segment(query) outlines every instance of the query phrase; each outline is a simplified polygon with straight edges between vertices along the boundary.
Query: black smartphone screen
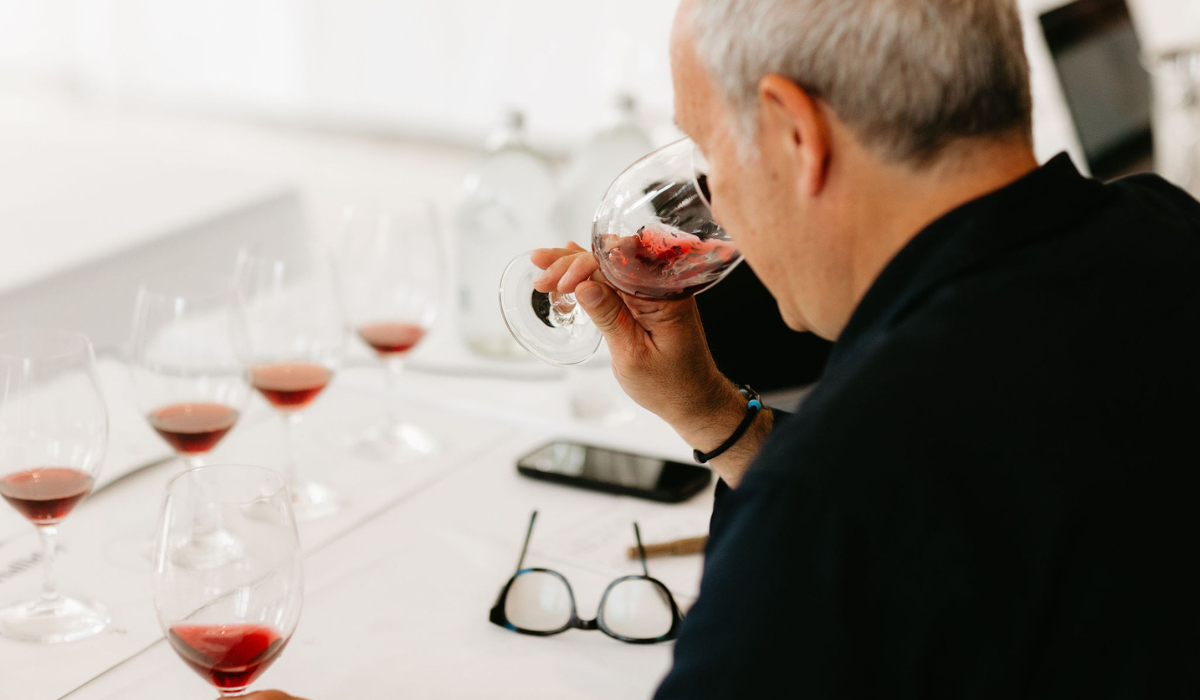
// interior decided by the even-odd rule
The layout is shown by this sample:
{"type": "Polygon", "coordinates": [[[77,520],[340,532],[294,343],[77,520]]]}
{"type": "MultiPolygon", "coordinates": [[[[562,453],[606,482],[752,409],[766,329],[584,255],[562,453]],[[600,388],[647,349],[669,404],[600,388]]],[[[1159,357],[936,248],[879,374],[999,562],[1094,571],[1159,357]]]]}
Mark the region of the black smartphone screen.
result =
{"type": "Polygon", "coordinates": [[[712,471],[705,467],[576,443],[556,442],[543,446],[517,461],[518,471],[525,476],[610,493],[640,497],[663,502],[676,503],[686,500],[705,488],[711,481],[712,471]]]}

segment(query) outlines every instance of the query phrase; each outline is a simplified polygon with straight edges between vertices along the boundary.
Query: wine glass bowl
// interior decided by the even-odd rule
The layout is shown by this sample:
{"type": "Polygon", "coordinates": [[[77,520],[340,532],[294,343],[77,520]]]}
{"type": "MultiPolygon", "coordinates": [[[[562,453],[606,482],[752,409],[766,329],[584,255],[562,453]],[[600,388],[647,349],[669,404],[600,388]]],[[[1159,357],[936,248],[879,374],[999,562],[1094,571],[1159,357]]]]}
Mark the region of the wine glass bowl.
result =
{"type": "Polygon", "coordinates": [[[234,427],[241,415],[249,396],[249,388],[241,363],[241,347],[245,340],[236,315],[236,302],[232,287],[206,294],[188,295],[161,292],[142,286],[139,290],[135,307],[130,357],[131,378],[136,400],[151,426],[189,467],[195,467],[234,427]]]}
{"type": "Polygon", "coordinates": [[[0,608],[0,636],[42,643],[73,641],[91,636],[106,628],[109,618],[103,607],[91,601],[68,597],[58,592],[52,574],[58,524],[90,493],[98,476],[107,446],[108,416],[97,378],[93,351],[89,341],[81,334],[57,330],[32,330],[0,335],[0,495],[36,527],[41,540],[45,577],[42,592],[35,600],[0,608]]]}
{"type": "Polygon", "coordinates": [[[685,139],[652,153],[636,163],[616,179],[597,211],[593,224],[592,249],[600,269],[612,285],[623,292],[647,299],[680,300],[707,290],[725,278],[743,260],[728,235],[713,219],[707,185],[707,163],[692,141],[685,139]]]}
{"type": "Polygon", "coordinates": [[[168,484],[160,517],[155,547],[154,597],[158,618],[169,643],[186,664],[225,696],[241,695],[282,653],[297,626],[302,605],[303,579],[299,544],[289,495],[283,478],[274,471],[255,466],[225,465],[195,468],[179,475],[168,484]],[[198,570],[186,563],[191,542],[202,533],[217,528],[229,531],[243,544],[240,553],[219,565],[198,570]]]}
{"type": "MultiPolygon", "coordinates": [[[[708,163],[693,142],[685,138],[656,151],[633,164],[615,180],[595,214],[592,233],[592,253],[602,274],[615,289],[642,299],[681,300],[707,290],[727,277],[743,260],[729,236],[713,219],[707,180],[708,163]]],[[[513,260],[502,275],[500,289],[501,311],[511,332],[521,345],[544,362],[566,367],[582,364],[595,354],[602,335],[576,303],[573,295],[556,292],[542,293],[533,288],[533,282],[541,272],[525,254],[513,260]]]]}

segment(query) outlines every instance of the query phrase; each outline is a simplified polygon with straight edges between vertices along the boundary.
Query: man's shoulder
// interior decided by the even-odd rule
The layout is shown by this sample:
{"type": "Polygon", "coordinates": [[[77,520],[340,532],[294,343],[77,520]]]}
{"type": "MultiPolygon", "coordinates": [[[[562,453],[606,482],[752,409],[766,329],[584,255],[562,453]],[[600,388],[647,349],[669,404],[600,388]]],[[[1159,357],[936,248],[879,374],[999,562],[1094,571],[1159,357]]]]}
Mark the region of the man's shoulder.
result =
{"type": "Polygon", "coordinates": [[[956,357],[952,332],[943,337],[939,329],[923,323],[921,327],[891,335],[851,368],[831,368],[795,413],[780,419],[753,468],[766,478],[814,483],[830,479],[855,479],[860,471],[887,469],[887,465],[910,461],[928,446],[927,436],[947,426],[948,414],[959,401],[954,395],[960,388],[939,380],[932,371],[939,366],[946,372],[946,360],[956,357]]]}
{"type": "Polygon", "coordinates": [[[1106,188],[1112,196],[1110,202],[1117,207],[1140,210],[1153,211],[1163,218],[1163,222],[1169,222],[1182,228],[1200,232],[1200,202],[1186,191],[1155,174],[1139,174],[1122,178],[1106,184],[1106,188]]]}

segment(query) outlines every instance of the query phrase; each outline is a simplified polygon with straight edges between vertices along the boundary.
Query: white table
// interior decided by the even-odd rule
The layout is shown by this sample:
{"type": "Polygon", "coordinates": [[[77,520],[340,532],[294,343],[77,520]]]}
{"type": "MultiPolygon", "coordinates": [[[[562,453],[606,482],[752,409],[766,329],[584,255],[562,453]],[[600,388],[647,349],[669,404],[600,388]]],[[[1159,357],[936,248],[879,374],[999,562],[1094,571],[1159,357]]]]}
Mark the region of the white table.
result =
{"type": "MultiPolygon", "coordinates": [[[[444,450],[428,461],[398,468],[357,458],[346,447],[342,437],[383,410],[382,375],[375,369],[345,371],[306,420],[303,454],[352,499],[352,507],[337,516],[300,526],[307,573],[305,612],[292,644],[256,686],[285,688],[316,700],[371,698],[613,698],[648,697],[670,664],[671,645],[628,646],[600,634],[574,631],[549,639],[520,636],[489,624],[486,615],[503,583],[513,572],[531,510],[541,510],[528,562],[562,571],[574,586],[583,617],[591,617],[606,583],[639,567],[624,557],[635,518],[650,542],[703,533],[711,510],[710,492],[677,507],[574,490],[523,479],[514,470],[515,459],[550,438],[565,437],[686,459],[689,450],[665,425],[647,413],[619,428],[589,427],[570,420],[563,382],[460,378],[410,373],[403,382],[405,413],[435,434],[444,450]]],[[[151,602],[149,565],[138,546],[151,532],[164,482],[180,468],[172,462],[134,473],[81,505],[62,527],[64,550],[57,570],[63,589],[95,595],[109,606],[114,619],[111,629],[92,639],[67,645],[39,646],[0,640],[0,700],[199,699],[215,697],[215,692],[181,663],[162,639],[151,602]]],[[[129,438],[115,443],[115,468],[159,455],[161,450],[128,399],[123,369],[108,364],[102,373],[113,408],[114,432],[129,438]]],[[[265,405],[257,405],[219,448],[212,461],[278,464],[280,427],[265,405]]],[[[701,559],[697,556],[651,561],[651,573],[668,584],[685,607],[697,593],[701,559]]],[[[0,573],[37,550],[33,533],[8,529],[8,540],[0,546],[0,573]]],[[[41,574],[35,567],[0,581],[0,601],[34,593],[41,574]]]]}

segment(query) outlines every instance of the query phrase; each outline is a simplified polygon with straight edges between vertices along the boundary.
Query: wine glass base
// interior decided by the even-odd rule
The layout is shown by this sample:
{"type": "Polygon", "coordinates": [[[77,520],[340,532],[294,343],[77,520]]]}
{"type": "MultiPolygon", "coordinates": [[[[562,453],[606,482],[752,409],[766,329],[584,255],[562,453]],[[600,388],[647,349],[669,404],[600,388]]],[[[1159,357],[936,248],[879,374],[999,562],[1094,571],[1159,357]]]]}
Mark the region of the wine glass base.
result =
{"type": "Polygon", "coordinates": [[[600,331],[581,308],[576,307],[569,313],[552,301],[549,295],[534,290],[534,280],[543,272],[529,260],[529,254],[523,254],[509,263],[502,276],[499,293],[502,316],[513,338],[531,354],[549,364],[560,367],[569,367],[583,363],[595,355],[602,338],[600,331]]]}
{"type": "Polygon", "coordinates": [[[0,610],[0,636],[23,641],[42,643],[57,643],[81,640],[99,633],[105,629],[111,620],[107,611],[100,603],[59,596],[49,600],[40,600],[12,605],[0,610]]]}
{"type": "Polygon", "coordinates": [[[356,453],[372,460],[395,464],[409,463],[436,454],[438,450],[437,442],[428,432],[414,425],[406,423],[373,426],[359,436],[354,447],[356,453]]]}
{"type": "Polygon", "coordinates": [[[288,487],[294,513],[297,521],[309,521],[318,519],[338,513],[346,507],[347,499],[342,495],[329,487],[319,483],[310,481],[290,481],[288,487]]]}
{"type": "Polygon", "coordinates": [[[216,568],[229,563],[242,556],[245,552],[244,543],[227,530],[218,529],[200,533],[181,546],[173,548],[171,556],[173,562],[183,568],[199,571],[216,568]]]}

